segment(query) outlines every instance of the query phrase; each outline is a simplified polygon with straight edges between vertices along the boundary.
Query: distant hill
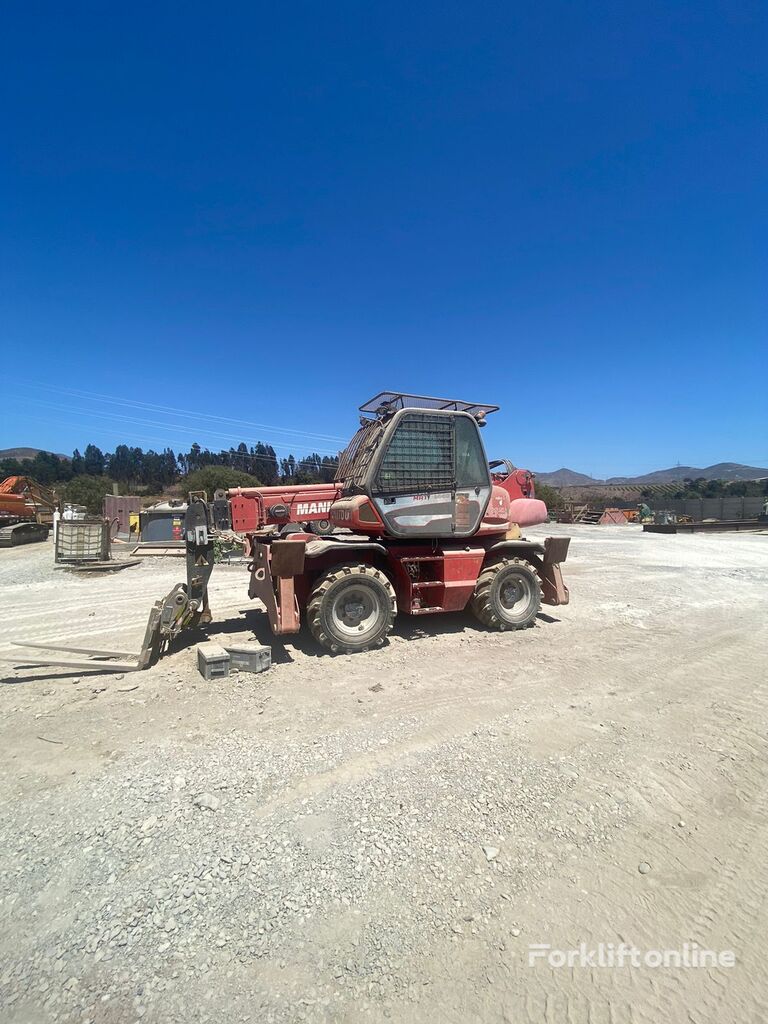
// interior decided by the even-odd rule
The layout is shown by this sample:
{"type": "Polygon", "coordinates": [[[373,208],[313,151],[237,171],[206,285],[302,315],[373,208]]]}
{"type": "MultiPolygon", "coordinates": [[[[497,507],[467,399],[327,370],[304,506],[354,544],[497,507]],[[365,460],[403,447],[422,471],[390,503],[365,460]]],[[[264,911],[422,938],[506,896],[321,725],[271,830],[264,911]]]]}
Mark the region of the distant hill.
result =
{"type": "Polygon", "coordinates": [[[587,485],[602,482],[586,475],[566,468],[562,468],[556,471],[547,473],[535,473],[535,478],[540,483],[555,487],[587,485]]]}
{"type": "MultiPolygon", "coordinates": [[[[39,452],[44,450],[28,447],[20,447],[16,448],[0,449],[0,459],[14,459],[23,460],[27,459],[32,460],[39,452]]],[[[69,460],[70,456],[57,453],[59,458],[63,458],[69,460]]]]}
{"type": "Polygon", "coordinates": [[[727,462],[729,463],[720,463],[704,468],[699,468],[687,466],[677,466],[634,477],[616,477],[610,478],[605,482],[613,484],[623,484],[627,483],[642,484],[668,483],[691,479],[703,478],[707,480],[747,481],[768,477],[768,469],[727,462]]]}
{"type": "Polygon", "coordinates": [[[602,484],[621,485],[664,484],[690,479],[703,478],[707,480],[743,481],[768,478],[768,469],[728,462],[720,463],[704,468],[699,468],[688,466],[677,466],[633,477],[627,476],[612,477],[605,480],[596,479],[566,468],[562,468],[554,472],[533,474],[539,482],[555,487],[577,487],[594,486],[602,484]]]}

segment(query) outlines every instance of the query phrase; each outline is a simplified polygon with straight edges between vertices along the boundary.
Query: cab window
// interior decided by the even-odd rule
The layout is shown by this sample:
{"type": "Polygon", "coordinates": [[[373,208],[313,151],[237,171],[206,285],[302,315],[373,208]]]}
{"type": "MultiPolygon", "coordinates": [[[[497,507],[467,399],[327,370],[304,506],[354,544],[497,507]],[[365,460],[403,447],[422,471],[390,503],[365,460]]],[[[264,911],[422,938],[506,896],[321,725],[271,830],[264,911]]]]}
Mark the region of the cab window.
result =
{"type": "Polygon", "coordinates": [[[453,425],[450,417],[432,415],[428,413],[409,413],[400,420],[389,442],[379,467],[375,484],[375,492],[383,494],[402,494],[450,490],[454,487],[453,425]]]}
{"type": "Polygon", "coordinates": [[[463,417],[457,417],[455,423],[456,465],[456,485],[459,489],[489,486],[489,472],[482,443],[479,434],[478,428],[473,420],[463,417]]]}

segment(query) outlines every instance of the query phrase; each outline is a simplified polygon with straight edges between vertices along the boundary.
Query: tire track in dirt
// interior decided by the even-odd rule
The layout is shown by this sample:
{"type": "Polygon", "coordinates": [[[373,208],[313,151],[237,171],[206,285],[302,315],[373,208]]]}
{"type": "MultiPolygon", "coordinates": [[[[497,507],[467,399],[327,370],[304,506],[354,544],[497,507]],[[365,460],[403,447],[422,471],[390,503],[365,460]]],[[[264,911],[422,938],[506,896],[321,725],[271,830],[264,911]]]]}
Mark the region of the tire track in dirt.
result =
{"type": "MultiPolygon", "coordinates": [[[[734,1020],[757,1020],[764,1007],[765,973],[748,950],[757,948],[756,940],[768,893],[768,879],[762,861],[760,835],[768,818],[768,785],[765,736],[751,722],[766,719],[768,691],[763,685],[747,693],[732,689],[739,681],[734,655],[738,654],[738,634],[727,633],[711,638],[718,651],[697,652],[701,667],[707,666],[715,681],[702,695],[695,664],[682,673],[689,680],[690,702],[676,699],[660,717],[678,716],[681,731],[694,718],[699,732],[686,735],[685,755],[702,740],[722,741],[722,714],[703,719],[702,706],[711,713],[718,707],[737,722],[728,737],[742,770],[734,780],[723,779],[714,753],[709,754],[709,770],[695,781],[668,765],[680,751],[668,742],[644,768],[633,791],[635,814],[643,820],[642,855],[658,865],[669,864],[667,876],[638,894],[627,908],[627,885],[633,876],[624,872],[593,895],[622,924],[619,929],[582,927],[578,937],[589,942],[629,940],[644,949],[661,947],[678,948],[686,941],[710,949],[734,948],[740,958],[741,994],[737,999],[731,993],[733,977],[722,972],[661,970],[596,972],[550,971],[540,998],[531,995],[525,974],[515,986],[526,1008],[521,1014],[521,1000],[513,999],[507,1016],[496,1006],[485,1006],[483,1019],[525,1021],[600,1020],[635,1021],[640,1024],[661,1019],[722,1020],[723,992],[727,992],[734,1020]],[[739,813],[730,817],[725,856],[718,861],[712,850],[723,846],[720,822],[712,813],[717,786],[735,787],[739,813]],[[684,805],[695,820],[708,821],[708,827],[684,835],[679,852],[671,859],[666,837],[684,805]],[[691,860],[700,870],[690,872],[691,860]]],[[[637,850],[616,848],[612,859],[637,862],[637,850]]]]}

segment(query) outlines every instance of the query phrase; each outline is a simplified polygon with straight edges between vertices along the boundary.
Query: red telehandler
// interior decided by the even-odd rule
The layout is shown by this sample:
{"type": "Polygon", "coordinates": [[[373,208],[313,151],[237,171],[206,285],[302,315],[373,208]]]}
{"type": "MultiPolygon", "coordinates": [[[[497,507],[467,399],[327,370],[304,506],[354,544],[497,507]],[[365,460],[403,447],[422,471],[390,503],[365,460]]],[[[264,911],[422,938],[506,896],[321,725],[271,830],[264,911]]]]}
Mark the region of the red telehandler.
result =
{"type": "MultiPolygon", "coordinates": [[[[504,461],[488,463],[479,431],[487,416],[499,406],[384,392],[360,407],[362,424],[341,457],[335,484],[301,487],[304,503],[321,494],[329,506],[315,509],[336,531],[324,537],[306,531],[299,521],[308,514],[289,500],[292,488],[263,488],[240,496],[259,504],[258,527],[246,535],[250,575],[249,596],[263,601],[274,635],[297,633],[304,618],[315,640],[332,652],[358,652],[381,645],[392,628],[396,613],[423,615],[460,611],[468,606],[483,625],[498,630],[526,628],[534,623],[542,602],[555,606],[569,603],[560,567],[567,555],[569,538],[546,538],[542,543],[521,538],[520,527],[547,522],[547,507],[536,498],[531,474],[504,461]]],[[[178,585],[152,608],[142,649],[138,656],[69,648],[96,658],[131,658],[123,664],[101,662],[103,670],[129,671],[148,667],[182,628],[210,623],[207,589],[213,565],[213,540],[217,527],[227,527],[224,494],[210,505],[201,497],[191,498],[185,518],[187,583],[178,585]]],[[[95,667],[93,662],[67,662],[76,667],[95,667]]]]}
{"type": "Polygon", "coordinates": [[[316,641],[332,651],[351,653],[380,645],[392,627],[396,612],[420,615],[462,610],[468,605],[482,624],[494,629],[520,629],[532,625],[542,604],[566,604],[569,596],[559,569],[567,554],[569,538],[547,538],[543,544],[522,539],[519,528],[547,521],[546,505],[535,498],[531,474],[502,461],[487,463],[479,429],[497,406],[385,392],[361,406],[361,426],[340,459],[337,481],[339,492],[327,511],[331,525],[352,531],[321,538],[299,531],[278,539],[251,534],[252,554],[250,595],[264,602],[274,634],[297,633],[303,614],[316,641]]]}

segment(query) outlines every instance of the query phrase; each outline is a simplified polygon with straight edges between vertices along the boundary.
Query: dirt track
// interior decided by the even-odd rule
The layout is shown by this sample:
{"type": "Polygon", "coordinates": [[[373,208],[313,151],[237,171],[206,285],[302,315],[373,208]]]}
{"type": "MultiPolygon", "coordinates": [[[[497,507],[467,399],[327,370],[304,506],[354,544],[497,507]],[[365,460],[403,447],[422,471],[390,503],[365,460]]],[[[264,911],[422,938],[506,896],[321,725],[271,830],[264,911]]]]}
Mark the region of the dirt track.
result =
{"type": "MultiPolygon", "coordinates": [[[[386,649],[349,658],[323,655],[307,638],[272,647],[276,664],[268,674],[205,684],[196,673],[194,645],[169,657],[147,673],[116,677],[38,669],[1,670],[0,824],[0,1005],[6,1021],[341,1021],[376,1020],[526,1022],[762,1021],[768,1018],[768,978],[760,944],[768,893],[765,851],[768,791],[768,537],[757,535],[648,536],[631,527],[573,527],[571,555],[565,569],[573,604],[546,612],[535,628],[520,634],[488,634],[466,616],[402,620],[386,649]],[[685,943],[736,954],[732,969],[528,967],[529,944],[548,943],[556,950],[623,942],[645,950],[681,949],[685,943]]],[[[154,560],[110,578],[82,579],[53,570],[50,546],[0,550],[0,653],[15,639],[58,639],[123,649],[139,648],[148,606],[182,576],[183,562],[154,560]]],[[[268,638],[261,613],[247,600],[244,570],[224,567],[213,573],[214,636],[268,638]]]]}

